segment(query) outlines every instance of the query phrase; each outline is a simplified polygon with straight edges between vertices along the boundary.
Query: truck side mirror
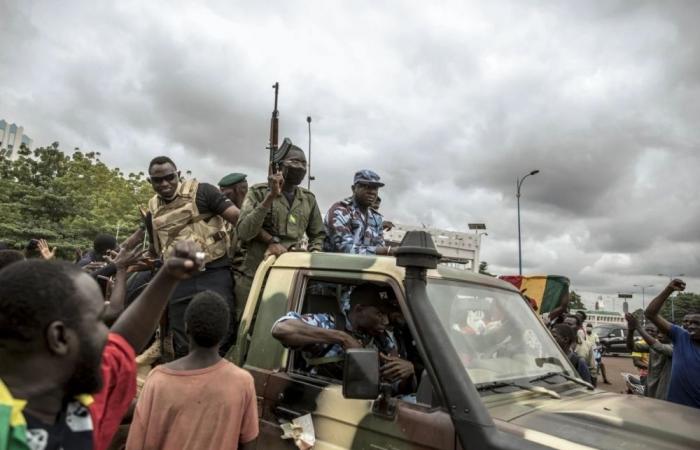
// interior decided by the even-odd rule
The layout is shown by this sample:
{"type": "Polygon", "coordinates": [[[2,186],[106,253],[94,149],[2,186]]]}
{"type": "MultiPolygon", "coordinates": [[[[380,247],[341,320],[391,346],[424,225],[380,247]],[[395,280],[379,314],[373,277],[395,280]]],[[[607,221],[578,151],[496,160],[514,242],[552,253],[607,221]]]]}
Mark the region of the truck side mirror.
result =
{"type": "Polygon", "coordinates": [[[347,350],[345,356],[343,383],[343,397],[353,399],[369,399],[373,400],[378,397],[380,385],[379,380],[379,356],[377,351],[373,349],[356,348],[347,350]]]}

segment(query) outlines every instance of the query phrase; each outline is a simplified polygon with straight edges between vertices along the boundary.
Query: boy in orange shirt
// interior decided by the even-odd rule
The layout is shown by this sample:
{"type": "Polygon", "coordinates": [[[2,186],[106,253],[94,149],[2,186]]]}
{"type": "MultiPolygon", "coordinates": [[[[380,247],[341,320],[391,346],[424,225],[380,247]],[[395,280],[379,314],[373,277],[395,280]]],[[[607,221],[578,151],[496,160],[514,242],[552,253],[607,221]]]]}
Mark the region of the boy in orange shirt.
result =
{"type": "Polygon", "coordinates": [[[228,306],[222,297],[211,291],[204,291],[195,296],[185,312],[185,323],[190,342],[189,355],[156,368],[149,374],[135,411],[127,442],[127,450],[168,449],[199,450],[229,448],[250,449],[255,448],[255,441],[258,435],[258,420],[256,395],[252,376],[246,371],[219,356],[218,349],[228,330],[231,313],[228,306]]]}

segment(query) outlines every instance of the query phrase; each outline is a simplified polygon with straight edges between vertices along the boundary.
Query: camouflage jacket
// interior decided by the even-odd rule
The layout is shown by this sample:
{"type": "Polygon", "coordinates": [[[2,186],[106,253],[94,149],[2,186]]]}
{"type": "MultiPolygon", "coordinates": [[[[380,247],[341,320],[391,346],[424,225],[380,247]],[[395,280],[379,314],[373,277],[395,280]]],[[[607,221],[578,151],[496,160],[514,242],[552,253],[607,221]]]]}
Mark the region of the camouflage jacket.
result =
{"type": "Polygon", "coordinates": [[[245,251],[245,256],[238,270],[249,277],[253,277],[258,266],[264,258],[268,245],[255,239],[259,232],[263,229],[272,235],[279,237],[281,245],[289,248],[300,243],[306,233],[309,241],[308,246],[308,251],[322,251],[325,234],[322,218],[314,194],[310,191],[300,187],[295,187],[295,196],[291,206],[283,194],[273,201],[272,211],[268,208],[263,207],[262,203],[268,193],[268,187],[266,183],[261,183],[250,188],[243,203],[236,231],[242,247],[245,251]]]}
{"type": "Polygon", "coordinates": [[[353,198],[349,197],[332,205],[324,219],[324,223],[327,235],[324,244],[324,251],[331,252],[361,254],[376,254],[377,247],[385,246],[383,234],[383,216],[373,208],[368,208],[366,218],[353,198]]]}

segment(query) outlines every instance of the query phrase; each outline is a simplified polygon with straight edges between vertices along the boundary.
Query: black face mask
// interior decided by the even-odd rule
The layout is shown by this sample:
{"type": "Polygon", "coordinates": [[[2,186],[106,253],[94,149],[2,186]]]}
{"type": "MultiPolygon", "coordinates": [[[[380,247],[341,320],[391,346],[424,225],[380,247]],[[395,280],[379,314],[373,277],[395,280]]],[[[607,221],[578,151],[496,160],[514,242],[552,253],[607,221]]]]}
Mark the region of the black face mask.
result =
{"type": "Polygon", "coordinates": [[[302,168],[292,167],[283,167],[283,176],[286,183],[293,185],[297,185],[301,184],[301,183],[304,178],[306,174],[306,169],[302,168]]]}

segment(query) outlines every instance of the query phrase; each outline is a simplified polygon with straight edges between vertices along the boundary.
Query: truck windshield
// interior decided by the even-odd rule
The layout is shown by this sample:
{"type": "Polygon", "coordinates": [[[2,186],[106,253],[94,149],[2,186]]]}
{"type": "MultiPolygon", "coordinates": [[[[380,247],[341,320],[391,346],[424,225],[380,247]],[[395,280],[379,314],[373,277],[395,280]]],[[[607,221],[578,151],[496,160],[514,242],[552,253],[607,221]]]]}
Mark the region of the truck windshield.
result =
{"type": "Polygon", "coordinates": [[[570,364],[525,301],[516,292],[442,279],[428,279],[429,298],[461,361],[474,384],[478,384],[526,378],[532,378],[554,372],[562,372],[575,377],[570,364]]]}

